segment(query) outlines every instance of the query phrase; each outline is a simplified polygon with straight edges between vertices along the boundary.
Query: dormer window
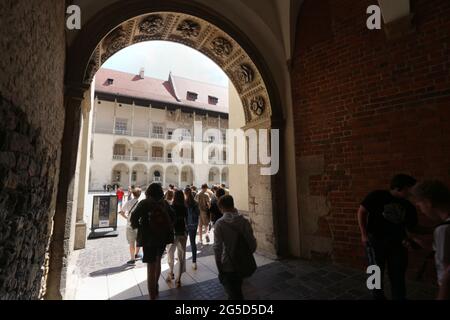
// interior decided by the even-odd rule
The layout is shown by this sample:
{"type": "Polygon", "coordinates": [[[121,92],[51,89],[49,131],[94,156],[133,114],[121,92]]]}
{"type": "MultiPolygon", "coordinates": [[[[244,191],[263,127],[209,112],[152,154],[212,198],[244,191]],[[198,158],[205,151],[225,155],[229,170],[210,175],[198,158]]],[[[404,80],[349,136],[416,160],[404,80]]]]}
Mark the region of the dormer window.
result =
{"type": "Polygon", "coordinates": [[[198,99],[198,95],[197,93],[188,91],[187,94],[187,100],[192,101],[196,101],[198,99]]]}
{"type": "Polygon", "coordinates": [[[107,85],[113,85],[114,81],[114,79],[110,78],[108,78],[106,82],[107,85]]]}
{"type": "Polygon", "coordinates": [[[209,104],[216,105],[218,104],[219,100],[217,97],[212,96],[208,96],[209,102],[209,104]]]}

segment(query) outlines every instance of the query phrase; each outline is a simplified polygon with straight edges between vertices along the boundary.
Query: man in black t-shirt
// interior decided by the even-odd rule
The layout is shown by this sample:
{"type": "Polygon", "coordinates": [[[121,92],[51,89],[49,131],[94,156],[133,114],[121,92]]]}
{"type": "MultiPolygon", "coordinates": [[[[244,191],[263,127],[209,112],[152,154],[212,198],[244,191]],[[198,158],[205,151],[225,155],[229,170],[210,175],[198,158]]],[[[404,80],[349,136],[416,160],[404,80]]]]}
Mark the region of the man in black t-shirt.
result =
{"type": "MultiPolygon", "coordinates": [[[[405,272],[406,273],[408,258],[408,252],[403,243],[407,238],[407,231],[415,228],[418,222],[417,211],[413,204],[407,200],[410,195],[410,191],[417,181],[411,176],[401,174],[396,176],[392,179],[390,191],[384,190],[380,190],[372,192],[363,200],[358,211],[358,220],[361,233],[361,240],[366,249],[369,262],[369,265],[376,265],[380,267],[382,276],[383,276],[386,264],[391,285],[392,299],[397,300],[406,300],[405,272]]],[[[385,299],[384,292],[384,285],[382,280],[382,289],[373,291],[374,299],[385,299]]]]}

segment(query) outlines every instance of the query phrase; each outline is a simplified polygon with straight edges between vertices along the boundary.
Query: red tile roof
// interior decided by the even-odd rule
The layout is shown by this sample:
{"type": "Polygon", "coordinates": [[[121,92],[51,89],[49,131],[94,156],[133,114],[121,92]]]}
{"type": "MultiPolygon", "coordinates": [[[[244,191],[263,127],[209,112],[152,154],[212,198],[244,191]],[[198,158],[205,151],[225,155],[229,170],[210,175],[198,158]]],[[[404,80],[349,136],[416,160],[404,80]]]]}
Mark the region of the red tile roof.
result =
{"type": "Polygon", "coordinates": [[[153,100],[183,106],[210,111],[225,113],[229,113],[228,98],[228,88],[170,75],[168,81],[148,77],[140,78],[138,74],[133,74],[102,68],[97,73],[95,79],[95,91],[99,93],[103,93],[141,99],[153,100]],[[187,100],[187,92],[193,92],[198,94],[197,101],[191,101],[187,100]],[[218,104],[214,105],[209,103],[209,96],[218,98],[218,104]],[[108,79],[113,79],[113,85],[108,85],[108,79]]]}

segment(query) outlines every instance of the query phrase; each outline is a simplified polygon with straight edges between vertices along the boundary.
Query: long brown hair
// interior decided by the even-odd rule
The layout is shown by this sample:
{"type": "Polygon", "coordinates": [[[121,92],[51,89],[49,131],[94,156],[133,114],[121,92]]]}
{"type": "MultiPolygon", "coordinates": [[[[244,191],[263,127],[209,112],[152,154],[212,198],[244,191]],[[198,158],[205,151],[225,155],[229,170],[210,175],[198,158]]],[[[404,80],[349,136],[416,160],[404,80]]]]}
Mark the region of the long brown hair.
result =
{"type": "Polygon", "coordinates": [[[173,199],[173,203],[171,203],[175,206],[185,206],[185,199],[183,191],[179,190],[177,190],[174,195],[173,199]]]}
{"type": "Polygon", "coordinates": [[[196,205],[196,202],[192,193],[192,190],[190,188],[186,188],[184,193],[185,195],[185,201],[186,207],[192,207],[196,205]]]}

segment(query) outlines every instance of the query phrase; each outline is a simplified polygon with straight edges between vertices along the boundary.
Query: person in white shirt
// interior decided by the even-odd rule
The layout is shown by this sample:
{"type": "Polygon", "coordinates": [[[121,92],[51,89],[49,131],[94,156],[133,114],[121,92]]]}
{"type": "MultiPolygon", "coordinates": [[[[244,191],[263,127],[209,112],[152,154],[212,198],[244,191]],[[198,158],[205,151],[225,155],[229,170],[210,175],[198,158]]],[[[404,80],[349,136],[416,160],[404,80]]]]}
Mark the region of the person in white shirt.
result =
{"type": "Polygon", "coordinates": [[[435,181],[425,181],[415,186],[413,192],[416,204],[424,214],[438,223],[434,233],[433,249],[435,252],[435,262],[439,287],[438,300],[450,300],[450,192],[447,186],[442,182],[434,180],[435,181]]]}
{"type": "Polygon", "coordinates": [[[124,217],[127,221],[126,234],[127,240],[129,244],[130,255],[131,259],[126,263],[130,265],[135,265],[136,260],[140,258],[139,254],[140,248],[137,243],[137,236],[138,230],[131,227],[130,219],[139,202],[142,190],[139,188],[132,189],[133,198],[125,204],[119,214],[124,217]]]}

